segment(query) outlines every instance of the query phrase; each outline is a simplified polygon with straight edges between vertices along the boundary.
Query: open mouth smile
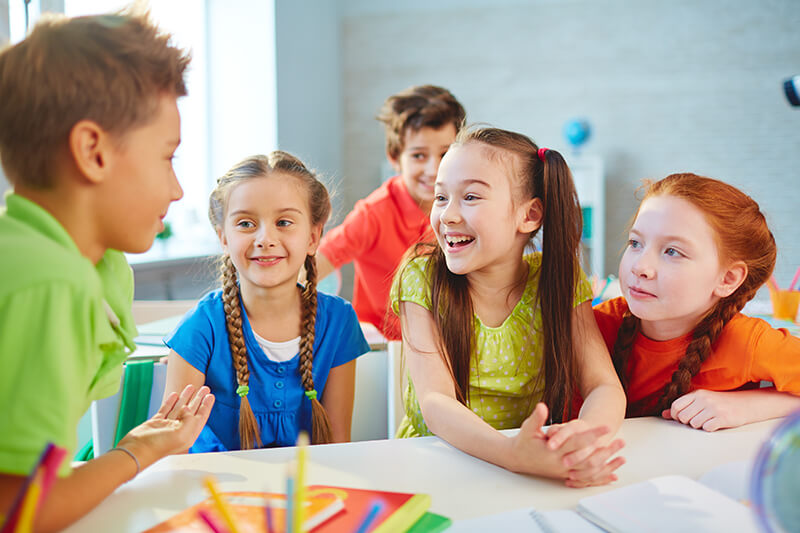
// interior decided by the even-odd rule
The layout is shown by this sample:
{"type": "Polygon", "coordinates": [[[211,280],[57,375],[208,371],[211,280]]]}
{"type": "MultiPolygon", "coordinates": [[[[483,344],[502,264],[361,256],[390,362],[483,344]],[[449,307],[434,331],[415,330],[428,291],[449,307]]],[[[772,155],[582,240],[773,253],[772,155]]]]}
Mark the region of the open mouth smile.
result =
{"type": "Polygon", "coordinates": [[[444,239],[447,244],[449,249],[459,249],[469,245],[475,240],[474,237],[469,236],[465,235],[445,235],[444,239]]]}

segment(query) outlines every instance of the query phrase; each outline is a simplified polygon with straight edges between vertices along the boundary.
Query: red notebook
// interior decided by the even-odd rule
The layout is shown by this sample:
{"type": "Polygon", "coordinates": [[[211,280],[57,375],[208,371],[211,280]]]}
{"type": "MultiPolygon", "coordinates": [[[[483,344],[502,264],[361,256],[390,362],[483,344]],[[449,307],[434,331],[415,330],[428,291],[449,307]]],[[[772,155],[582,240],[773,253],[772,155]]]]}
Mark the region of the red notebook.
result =
{"type": "Polygon", "coordinates": [[[425,513],[430,506],[431,500],[430,496],[426,494],[399,493],[382,491],[313,485],[308,487],[308,496],[336,498],[342,501],[344,505],[344,510],[315,529],[313,533],[351,533],[358,528],[376,500],[382,500],[385,505],[368,530],[370,533],[403,532],[412,527],[425,513]]]}

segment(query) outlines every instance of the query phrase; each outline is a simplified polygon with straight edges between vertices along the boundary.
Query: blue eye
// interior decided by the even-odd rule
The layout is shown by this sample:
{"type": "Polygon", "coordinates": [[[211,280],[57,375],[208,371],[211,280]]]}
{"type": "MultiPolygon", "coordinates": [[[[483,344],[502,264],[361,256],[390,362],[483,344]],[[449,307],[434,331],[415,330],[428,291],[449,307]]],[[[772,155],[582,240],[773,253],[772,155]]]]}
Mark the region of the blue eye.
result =
{"type": "Polygon", "coordinates": [[[666,249],[664,253],[669,256],[674,257],[679,257],[683,255],[678,251],[671,247],[666,249]]]}
{"type": "Polygon", "coordinates": [[[277,226],[280,227],[287,227],[291,225],[292,225],[293,222],[289,220],[285,219],[282,219],[277,222],[277,226]]]}
{"type": "Polygon", "coordinates": [[[242,220],[236,223],[237,228],[238,227],[246,229],[254,228],[256,226],[250,221],[246,220],[242,220]]]}
{"type": "Polygon", "coordinates": [[[638,241],[634,239],[629,239],[628,242],[628,246],[631,248],[639,248],[641,247],[641,243],[638,241]]]}

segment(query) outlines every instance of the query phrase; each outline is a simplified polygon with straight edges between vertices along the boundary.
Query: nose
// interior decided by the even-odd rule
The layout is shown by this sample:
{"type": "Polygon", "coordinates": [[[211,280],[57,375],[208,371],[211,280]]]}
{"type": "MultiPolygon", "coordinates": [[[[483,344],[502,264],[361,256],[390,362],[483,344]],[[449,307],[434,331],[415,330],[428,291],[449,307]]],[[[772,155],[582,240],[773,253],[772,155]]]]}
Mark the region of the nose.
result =
{"type": "Polygon", "coordinates": [[[425,171],[427,175],[435,177],[437,174],[438,169],[441,159],[441,157],[433,155],[429,157],[425,166],[425,171]]]}
{"type": "Polygon", "coordinates": [[[171,186],[171,201],[173,202],[181,199],[184,193],[182,188],[173,170],[172,175],[172,179],[170,184],[171,186]]]}
{"type": "Polygon", "coordinates": [[[655,269],[652,261],[648,253],[644,252],[639,254],[637,258],[633,262],[631,266],[631,271],[635,276],[646,279],[652,279],[655,275],[655,269]]]}
{"type": "Polygon", "coordinates": [[[272,247],[276,244],[275,240],[270,229],[267,225],[261,225],[254,235],[254,245],[259,248],[272,247]]]}
{"type": "Polygon", "coordinates": [[[450,225],[455,224],[461,221],[462,219],[458,202],[451,199],[443,208],[440,215],[440,220],[443,224],[450,225]]]}

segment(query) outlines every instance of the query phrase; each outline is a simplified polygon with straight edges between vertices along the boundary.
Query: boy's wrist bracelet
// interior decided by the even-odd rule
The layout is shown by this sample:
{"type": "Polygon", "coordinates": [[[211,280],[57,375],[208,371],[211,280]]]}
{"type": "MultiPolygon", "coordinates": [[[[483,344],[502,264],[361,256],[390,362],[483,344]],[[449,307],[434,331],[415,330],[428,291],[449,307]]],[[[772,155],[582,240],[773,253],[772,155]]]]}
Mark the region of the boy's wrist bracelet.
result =
{"type": "Polygon", "coordinates": [[[141,469],[140,464],[138,460],[135,455],[131,451],[126,448],[121,446],[117,446],[109,451],[113,451],[117,450],[125,453],[135,462],[136,468],[136,472],[134,475],[134,477],[140,473],[141,469]]]}

